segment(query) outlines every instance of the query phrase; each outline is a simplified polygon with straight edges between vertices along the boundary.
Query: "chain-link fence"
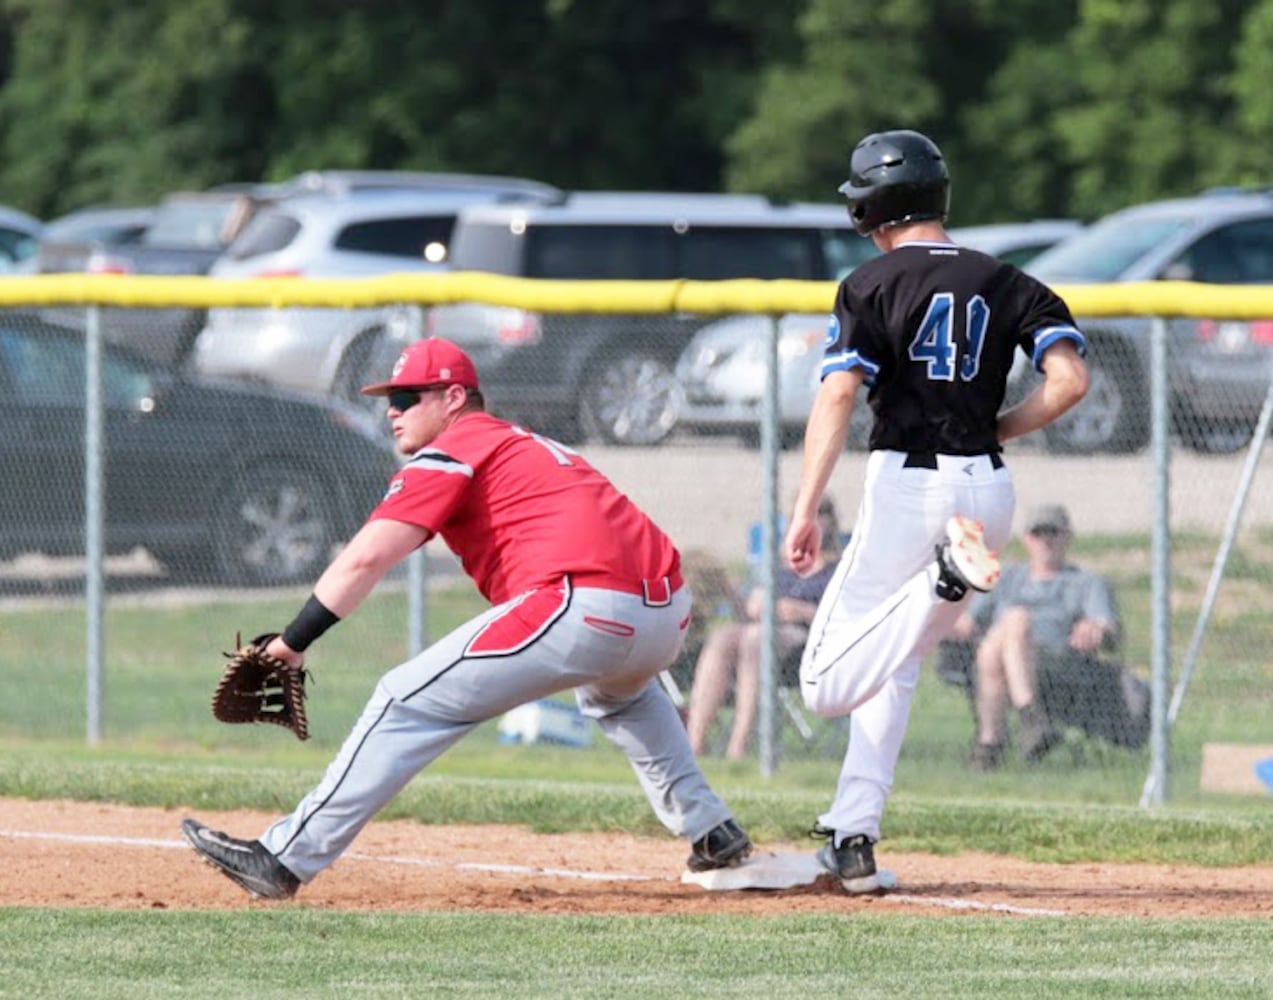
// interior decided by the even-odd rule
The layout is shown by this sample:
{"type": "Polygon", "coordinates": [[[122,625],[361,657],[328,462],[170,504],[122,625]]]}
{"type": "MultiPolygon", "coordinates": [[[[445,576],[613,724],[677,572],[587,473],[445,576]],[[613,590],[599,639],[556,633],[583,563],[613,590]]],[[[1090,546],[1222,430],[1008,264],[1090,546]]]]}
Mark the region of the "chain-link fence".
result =
{"type": "MultiPolygon", "coordinates": [[[[523,309],[501,292],[485,304],[383,306],[353,310],[236,308],[221,301],[179,361],[158,358],[168,313],[130,309],[128,324],[113,323],[111,308],[13,306],[0,312],[0,378],[5,419],[0,585],[5,635],[0,667],[12,696],[0,722],[9,736],[73,738],[88,728],[120,738],[144,736],[212,743],[221,738],[181,670],[232,643],[231,629],[287,621],[330,556],[378,500],[396,462],[382,413],[359,403],[350,387],[383,378],[402,344],[429,331],[458,341],[475,357],[491,410],[571,443],[639,503],[678,541],[695,584],[699,617],[687,651],[664,680],[689,708],[703,650],[718,631],[752,617],[765,648],[761,682],[736,689],[732,672],[701,746],[707,757],[735,753],[765,769],[808,766],[835,774],[847,730],[805,712],[794,688],[801,637],[746,598],[776,570],[773,550],[800,471],[799,441],[822,354],[822,314],[719,316],[721,289],[709,309],[646,315],[523,309]],[[152,679],[150,704],[114,701],[142,673],[152,679]],[[755,698],[758,714],[739,736],[733,725],[755,698]]],[[[1267,737],[1270,617],[1264,606],[1273,569],[1273,501],[1258,454],[1245,452],[1269,385],[1268,347],[1259,322],[1178,320],[1166,325],[1164,450],[1154,443],[1150,319],[1084,320],[1092,342],[1093,392],[1065,423],[1005,449],[1018,493],[1018,532],[1007,558],[1025,560],[1024,513],[1042,504],[1063,504],[1074,526],[1069,558],[1110,582],[1121,618],[1121,638],[1099,651],[1101,684],[1063,676],[1083,708],[1050,703],[1053,736],[1044,753],[1027,762],[1020,713],[1009,707],[1003,755],[991,769],[969,768],[978,720],[976,647],[926,663],[899,772],[899,787],[939,793],[957,786],[1015,795],[1044,781],[1047,796],[1134,802],[1151,765],[1150,686],[1156,656],[1166,654],[1170,685],[1187,656],[1191,685],[1176,707],[1170,739],[1171,795],[1205,802],[1208,788],[1224,789],[1215,746],[1255,746],[1267,737]],[[1169,629],[1160,637],[1154,583],[1157,498],[1169,481],[1169,629]]],[[[372,678],[424,639],[423,607],[433,636],[480,606],[437,541],[410,574],[403,570],[323,645],[358,668],[322,677],[322,697],[364,695],[372,678]]],[[[870,416],[864,407],[829,488],[843,532],[851,533],[863,476],[870,416]]],[[[1015,372],[1009,398],[1029,392],[1033,375],[1015,372]]],[[[317,739],[339,739],[344,719],[322,725],[317,739]]]]}

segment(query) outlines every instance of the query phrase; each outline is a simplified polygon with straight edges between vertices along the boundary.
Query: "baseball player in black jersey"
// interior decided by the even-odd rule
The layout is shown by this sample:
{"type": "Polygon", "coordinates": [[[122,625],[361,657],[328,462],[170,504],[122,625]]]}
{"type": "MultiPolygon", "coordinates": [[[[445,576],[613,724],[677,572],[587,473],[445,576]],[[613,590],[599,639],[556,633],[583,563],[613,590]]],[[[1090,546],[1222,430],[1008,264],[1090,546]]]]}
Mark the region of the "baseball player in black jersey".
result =
{"type": "Polygon", "coordinates": [[[872,237],[883,255],[858,267],[840,285],[829,327],[820,387],[807,425],[801,481],[784,547],[793,569],[807,572],[821,544],[816,513],[838,455],[843,451],[856,393],[865,384],[874,418],[860,506],[852,539],[814,617],[800,672],[802,694],[808,709],[826,717],[851,714],[850,737],[833,804],[813,829],[828,839],[818,858],[853,893],[888,887],[877,873],[874,852],[923,657],[953,626],[969,589],[989,591],[1000,575],[996,551],[1009,540],[1015,498],[1011,476],[1000,455],[1003,442],[1043,427],[1080,401],[1087,389],[1084,339],[1065,304],[1049,289],[1006,262],[953,244],[944,227],[949,205],[949,174],[939,148],[922,133],[900,130],[867,135],[851,154],[849,179],[841,188],[858,232],[872,237]],[[1044,377],[1038,388],[1020,404],[1000,413],[1013,354],[1023,349],[1044,377]]]}

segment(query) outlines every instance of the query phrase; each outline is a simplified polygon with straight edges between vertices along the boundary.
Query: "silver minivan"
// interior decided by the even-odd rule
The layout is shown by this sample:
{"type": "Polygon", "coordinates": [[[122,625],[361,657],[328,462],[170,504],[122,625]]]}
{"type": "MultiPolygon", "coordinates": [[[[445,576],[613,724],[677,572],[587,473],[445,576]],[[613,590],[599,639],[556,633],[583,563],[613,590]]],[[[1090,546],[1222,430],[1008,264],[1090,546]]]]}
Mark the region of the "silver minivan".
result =
{"type": "MultiPolygon", "coordinates": [[[[562,194],[548,185],[511,178],[472,178],[433,189],[423,179],[410,186],[392,187],[393,175],[356,173],[354,182],[322,183],[330,175],[316,174],[307,193],[294,194],[259,212],[211,269],[212,278],[271,277],[320,278],[370,276],[388,273],[441,271],[448,267],[453,226],[462,207],[511,200],[549,200],[562,194]]],[[[383,404],[360,395],[358,387],[383,377],[404,345],[422,334],[422,311],[413,305],[369,309],[213,308],[192,352],[192,367],[199,373],[264,381],[315,392],[329,393],[362,406],[383,404]]]]}

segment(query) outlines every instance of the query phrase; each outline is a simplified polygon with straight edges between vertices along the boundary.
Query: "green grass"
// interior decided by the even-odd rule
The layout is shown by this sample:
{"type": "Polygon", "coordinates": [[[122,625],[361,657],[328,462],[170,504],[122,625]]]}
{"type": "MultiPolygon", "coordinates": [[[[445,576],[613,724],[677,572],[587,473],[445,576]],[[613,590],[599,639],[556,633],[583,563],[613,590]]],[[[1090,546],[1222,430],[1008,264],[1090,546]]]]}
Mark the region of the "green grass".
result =
{"type": "MultiPolygon", "coordinates": [[[[1041,801],[1037,799],[963,796],[957,787],[937,796],[902,787],[891,798],[885,820],[883,849],[953,854],[970,848],[1042,861],[1134,861],[1228,865],[1263,863],[1273,856],[1273,824],[1267,823],[1267,809],[1251,805],[1201,811],[1173,808],[1145,811],[1134,806],[1041,801]]],[[[462,744],[413,781],[381,814],[381,818],[410,818],[427,823],[514,823],[542,832],[623,830],[650,836],[664,836],[620,753],[609,749],[590,755],[563,749],[462,744]]],[[[162,753],[150,751],[0,744],[0,796],[108,801],[197,811],[248,808],[284,813],[319,779],[325,760],[290,749],[282,755],[162,753]]],[[[800,841],[830,798],[834,773],[817,782],[768,782],[755,774],[708,767],[713,783],[759,842],[800,841]]]]}
{"type": "MultiPolygon", "coordinates": [[[[162,747],[165,754],[180,756],[259,754],[285,765],[322,766],[344,737],[381,672],[404,657],[406,601],[400,589],[383,588],[354,616],[327,635],[309,658],[314,680],[309,703],[313,740],[302,748],[271,727],[225,727],[212,720],[207,704],[219,671],[220,651],[231,648],[235,627],[247,635],[277,627],[294,613],[304,594],[284,594],[250,602],[226,600],[171,606],[142,598],[112,599],[107,611],[104,728],[107,749],[162,747]]],[[[1014,763],[994,775],[972,775],[963,762],[972,731],[972,713],[962,694],[924,670],[896,780],[898,791],[922,797],[1034,801],[1130,805],[1138,801],[1149,765],[1148,750],[1126,752],[1074,735],[1038,769],[1014,763]]],[[[1200,810],[1261,808],[1261,799],[1245,803],[1203,794],[1197,786],[1204,742],[1268,742],[1268,699],[1273,669],[1266,652],[1273,634],[1273,611],[1263,597],[1268,588],[1245,589],[1240,579],[1222,591],[1215,620],[1173,737],[1170,792],[1173,804],[1200,810]]],[[[82,609],[11,607],[2,614],[4,642],[0,644],[0,742],[74,745],[85,733],[84,627],[82,609]]],[[[1143,674],[1148,669],[1151,632],[1145,537],[1080,538],[1075,557],[1113,578],[1126,622],[1126,659],[1143,674]]],[[[537,777],[547,767],[566,766],[570,772],[612,781],[627,778],[626,763],[606,744],[542,766],[536,757],[496,750],[494,726],[483,726],[446,759],[469,774],[537,777]]],[[[830,792],[846,736],[833,728],[814,753],[784,726],[778,780],[785,786],[830,792]]],[[[1214,540],[1185,535],[1177,539],[1174,566],[1183,588],[1172,640],[1178,658],[1187,644],[1214,550],[1214,540]]],[[[484,606],[468,584],[430,591],[429,632],[440,636],[484,606]]],[[[747,783],[758,777],[755,761],[728,766],[708,761],[713,778],[747,783]]],[[[1244,548],[1244,577],[1263,566],[1265,580],[1273,580],[1268,546],[1258,542],[1244,548]]]]}
{"type": "MultiPolygon", "coordinates": [[[[506,996],[511,997],[1027,997],[1265,997],[1273,980],[1273,952],[1267,921],[914,916],[898,905],[846,906],[844,917],[583,917],[475,913],[341,914],[312,909],[299,904],[218,912],[0,909],[0,997],[506,996]]],[[[317,780],[380,673],[405,655],[404,599],[389,588],[325,638],[310,659],[317,679],[309,702],[315,738],[304,745],[274,727],[220,727],[208,714],[209,695],[236,626],[249,635],[287,621],[304,594],[184,606],[112,599],[108,610],[105,741],[93,749],[84,744],[84,622],[81,608],[9,608],[0,619],[0,796],[108,801],[200,811],[241,807],[286,812],[317,780]]],[[[925,671],[884,826],[883,851],[983,851],[1043,861],[1131,861],[1222,865],[1267,864],[1273,853],[1267,800],[1205,796],[1196,789],[1201,746],[1207,739],[1267,741],[1273,617],[1257,584],[1273,578],[1263,551],[1245,551],[1234,589],[1226,588],[1174,741],[1171,804],[1148,812],[1135,807],[1148,757],[1072,740],[1037,769],[1013,764],[995,775],[973,775],[962,764],[972,719],[962,695],[925,671]]],[[[435,823],[523,823],[538,831],[619,830],[663,837],[621,753],[602,741],[587,750],[502,745],[488,723],[412,782],[381,816],[435,823]]],[[[833,794],[844,733],[831,732],[826,754],[811,752],[784,729],[778,774],[766,780],[752,763],[704,762],[708,775],[760,843],[799,839],[833,794]]],[[[1144,538],[1086,540],[1076,555],[1115,578],[1127,623],[1129,661],[1144,668],[1149,658],[1149,597],[1144,538]]],[[[1173,564],[1183,574],[1173,638],[1178,656],[1188,641],[1215,543],[1183,537],[1173,564]]],[[[481,606],[470,588],[430,594],[430,632],[439,635],[481,606]]]]}
{"type": "Polygon", "coordinates": [[[291,907],[228,913],[0,910],[2,996],[144,1000],[150,997],[464,997],[793,997],[981,997],[1012,998],[1267,997],[1273,966],[1266,921],[1019,920],[970,917],[932,920],[894,912],[852,913],[842,917],[587,917],[436,913],[424,916],[336,914],[291,907]]]}

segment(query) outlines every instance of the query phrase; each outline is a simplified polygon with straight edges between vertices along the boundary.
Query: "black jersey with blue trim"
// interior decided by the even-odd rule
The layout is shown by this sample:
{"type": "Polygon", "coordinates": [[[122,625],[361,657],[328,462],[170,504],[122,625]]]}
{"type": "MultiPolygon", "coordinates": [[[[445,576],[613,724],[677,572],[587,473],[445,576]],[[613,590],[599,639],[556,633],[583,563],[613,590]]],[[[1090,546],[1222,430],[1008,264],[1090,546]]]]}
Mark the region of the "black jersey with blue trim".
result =
{"type": "Polygon", "coordinates": [[[971,455],[1000,452],[996,425],[1015,351],[1021,348],[1039,370],[1044,350],[1059,339],[1071,339],[1083,355],[1087,345],[1066,304],[1046,286],[1014,266],[980,252],[945,243],[913,241],[858,266],[840,284],[827,335],[821,378],[834,371],[862,368],[869,390],[868,401],[875,417],[869,440],[869,448],[971,455]]]}

